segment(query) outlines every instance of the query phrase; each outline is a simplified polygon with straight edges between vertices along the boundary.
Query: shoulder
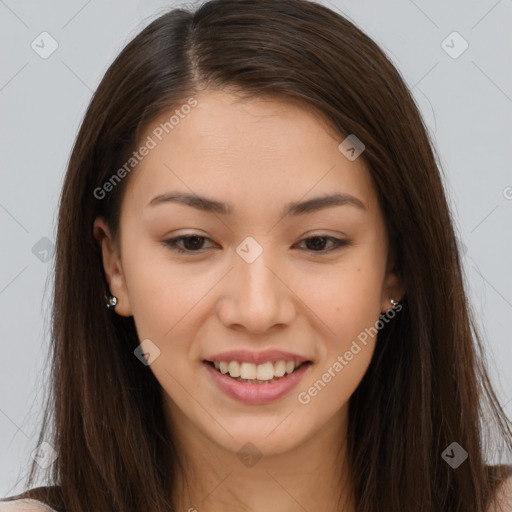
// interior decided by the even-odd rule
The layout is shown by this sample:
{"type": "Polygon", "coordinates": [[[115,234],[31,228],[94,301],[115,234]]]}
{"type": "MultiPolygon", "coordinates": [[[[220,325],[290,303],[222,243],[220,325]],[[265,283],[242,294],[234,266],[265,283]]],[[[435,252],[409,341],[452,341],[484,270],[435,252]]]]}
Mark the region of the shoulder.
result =
{"type": "Polygon", "coordinates": [[[21,493],[0,498],[0,507],[0,512],[55,512],[64,512],[61,488],[57,485],[47,485],[26,489],[21,493]]]}
{"type": "Polygon", "coordinates": [[[54,510],[45,504],[37,500],[29,498],[23,499],[16,499],[8,501],[0,501],[0,512],[55,512],[54,510]]]}
{"type": "Polygon", "coordinates": [[[488,512],[512,512],[512,476],[509,476],[499,485],[496,491],[495,499],[494,501],[487,511],[488,512]]]}

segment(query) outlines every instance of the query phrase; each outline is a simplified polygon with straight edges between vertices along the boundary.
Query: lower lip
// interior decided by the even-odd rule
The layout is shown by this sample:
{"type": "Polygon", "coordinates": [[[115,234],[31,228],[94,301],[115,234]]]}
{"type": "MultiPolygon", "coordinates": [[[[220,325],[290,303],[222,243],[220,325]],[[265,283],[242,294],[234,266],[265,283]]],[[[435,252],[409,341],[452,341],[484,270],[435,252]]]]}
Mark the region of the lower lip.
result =
{"type": "Polygon", "coordinates": [[[274,401],[288,394],[300,381],[311,365],[310,362],[304,363],[295,371],[271,383],[253,384],[239,382],[227,374],[223,374],[217,370],[209,363],[203,362],[216,384],[225,394],[234,399],[247,404],[262,404],[274,401]]]}

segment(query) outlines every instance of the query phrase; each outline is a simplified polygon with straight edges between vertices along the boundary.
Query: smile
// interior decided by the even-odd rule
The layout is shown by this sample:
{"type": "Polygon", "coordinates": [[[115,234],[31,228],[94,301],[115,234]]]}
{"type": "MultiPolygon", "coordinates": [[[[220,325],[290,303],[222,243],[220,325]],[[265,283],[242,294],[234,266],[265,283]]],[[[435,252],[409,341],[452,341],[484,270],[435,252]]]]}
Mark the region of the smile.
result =
{"type": "Polygon", "coordinates": [[[258,364],[234,361],[221,361],[217,362],[203,361],[204,366],[217,388],[229,397],[243,403],[254,405],[269,403],[285,396],[297,385],[312,365],[311,361],[296,363],[292,361],[277,361],[273,363],[269,362],[258,364]]]}
{"type": "Polygon", "coordinates": [[[230,361],[211,362],[218,371],[223,374],[229,374],[230,377],[235,378],[238,382],[251,383],[271,383],[284,376],[292,373],[304,363],[298,363],[291,361],[280,360],[273,363],[269,361],[262,364],[256,364],[248,362],[230,361]]]}

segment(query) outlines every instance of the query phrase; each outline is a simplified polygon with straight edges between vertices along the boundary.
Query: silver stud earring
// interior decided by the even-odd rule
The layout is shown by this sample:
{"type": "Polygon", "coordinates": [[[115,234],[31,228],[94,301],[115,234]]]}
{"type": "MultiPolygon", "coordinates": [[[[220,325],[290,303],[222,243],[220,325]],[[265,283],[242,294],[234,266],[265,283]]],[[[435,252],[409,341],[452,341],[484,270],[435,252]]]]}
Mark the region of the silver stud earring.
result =
{"type": "Polygon", "coordinates": [[[116,297],[109,293],[109,295],[107,298],[107,303],[106,305],[107,309],[111,310],[114,309],[118,301],[117,297],[116,297]]]}
{"type": "Polygon", "coordinates": [[[387,312],[394,310],[395,308],[399,303],[400,302],[393,300],[395,299],[390,299],[391,305],[392,303],[392,308],[388,310],[385,312],[381,312],[381,316],[385,316],[387,312]]]}

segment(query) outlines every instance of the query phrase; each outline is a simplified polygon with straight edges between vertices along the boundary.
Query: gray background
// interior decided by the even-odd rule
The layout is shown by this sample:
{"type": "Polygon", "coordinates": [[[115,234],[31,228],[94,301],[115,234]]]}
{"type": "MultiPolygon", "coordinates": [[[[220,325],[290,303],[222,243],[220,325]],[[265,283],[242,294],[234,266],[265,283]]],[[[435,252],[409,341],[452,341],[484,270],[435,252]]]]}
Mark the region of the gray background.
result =
{"type": "MultiPolygon", "coordinates": [[[[0,75],[1,155],[0,223],[1,237],[0,296],[3,356],[0,360],[0,496],[22,489],[16,480],[25,475],[32,452],[36,446],[46,374],[45,362],[49,328],[48,303],[51,292],[51,261],[58,198],[72,144],[88,101],[106,69],[124,45],[149,22],[168,7],[198,3],[124,0],[103,1],[95,0],[0,0],[0,40],[2,55],[0,75]],[[46,30],[58,43],[58,49],[45,60],[30,47],[34,40],[40,52],[51,48],[49,38],[42,43],[39,35],[46,30]]],[[[512,180],[510,147],[512,140],[512,30],[512,0],[445,1],[408,0],[351,0],[322,2],[343,13],[382,46],[410,85],[432,135],[439,153],[458,233],[467,250],[464,256],[465,273],[473,306],[487,344],[491,375],[508,416],[512,411],[512,224],[512,180]],[[455,59],[464,42],[449,35],[456,30],[470,47],[455,59]]]]}

